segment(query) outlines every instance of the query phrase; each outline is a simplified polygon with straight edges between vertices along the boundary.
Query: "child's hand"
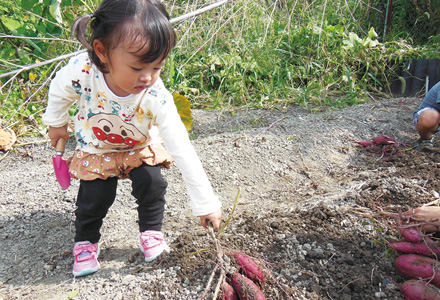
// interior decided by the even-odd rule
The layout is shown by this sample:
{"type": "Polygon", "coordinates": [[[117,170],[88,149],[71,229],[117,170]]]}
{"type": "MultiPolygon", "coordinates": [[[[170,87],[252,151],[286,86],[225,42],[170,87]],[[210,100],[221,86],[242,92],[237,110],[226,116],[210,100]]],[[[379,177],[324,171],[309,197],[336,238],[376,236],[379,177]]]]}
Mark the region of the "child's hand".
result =
{"type": "Polygon", "coordinates": [[[55,147],[58,139],[61,138],[67,140],[69,139],[69,135],[67,129],[67,125],[66,125],[62,127],[55,127],[49,126],[49,128],[48,135],[51,141],[51,145],[54,147],[55,147]]]}
{"type": "Polygon", "coordinates": [[[220,208],[219,210],[210,214],[202,216],[200,216],[201,224],[204,228],[207,228],[207,224],[208,220],[211,221],[211,222],[213,226],[213,230],[218,230],[220,226],[222,212],[220,208]]]}

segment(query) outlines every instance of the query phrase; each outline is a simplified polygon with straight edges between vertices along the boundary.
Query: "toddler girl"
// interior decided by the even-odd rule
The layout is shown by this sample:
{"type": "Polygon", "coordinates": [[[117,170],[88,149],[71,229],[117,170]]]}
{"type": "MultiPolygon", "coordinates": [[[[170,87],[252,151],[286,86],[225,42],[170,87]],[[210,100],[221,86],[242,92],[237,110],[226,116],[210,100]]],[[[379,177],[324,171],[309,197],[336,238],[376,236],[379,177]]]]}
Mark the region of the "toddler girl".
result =
{"type": "Polygon", "coordinates": [[[215,230],[219,228],[221,216],[221,203],[214,193],[178,113],[171,94],[165,87],[159,76],[166,58],[176,44],[176,35],[169,21],[169,16],[164,7],[158,0],[104,0],[95,12],[77,19],[71,29],[79,40],[89,52],[72,57],[68,64],[58,71],[50,86],[47,110],[43,116],[44,123],[49,126],[49,136],[54,147],[60,138],[68,139],[67,124],[69,120],[68,109],[76,103],[79,109],[74,118],[75,136],[77,144],[69,169],[71,176],[80,180],[75,213],[75,235],[73,276],[83,276],[99,270],[99,249],[100,229],[104,218],[115,199],[118,178],[130,178],[132,183],[132,195],[137,198],[141,248],[147,262],[152,261],[164,251],[170,252],[161,230],[164,213],[167,182],[162,178],[160,168],[169,167],[174,161],[182,174],[190,197],[193,214],[200,217],[201,225],[205,227],[210,220],[215,230]],[[161,137],[166,147],[166,151],[161,146],[161,137]],[[86,32],[90,24],[90,37],[86,32]]]}

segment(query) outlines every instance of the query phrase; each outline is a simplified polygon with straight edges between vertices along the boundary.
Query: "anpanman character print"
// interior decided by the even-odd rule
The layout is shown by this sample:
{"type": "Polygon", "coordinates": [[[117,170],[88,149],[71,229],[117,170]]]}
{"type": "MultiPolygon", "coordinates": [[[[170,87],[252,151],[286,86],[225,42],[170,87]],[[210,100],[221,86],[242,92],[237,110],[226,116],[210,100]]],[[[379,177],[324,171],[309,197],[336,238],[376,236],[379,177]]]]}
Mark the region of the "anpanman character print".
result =
{"type": "Polygon", "coordinates": [[[98,147],[103,149],[110,148],[114,149],[120,147],[125,148],[146,142],[147,136],[141,132],[138,128],[122,119],[118,115],[102,113],[100,114],[96,114],[89,118],[88,122],[94,134],[99,142],[98,147]]]}

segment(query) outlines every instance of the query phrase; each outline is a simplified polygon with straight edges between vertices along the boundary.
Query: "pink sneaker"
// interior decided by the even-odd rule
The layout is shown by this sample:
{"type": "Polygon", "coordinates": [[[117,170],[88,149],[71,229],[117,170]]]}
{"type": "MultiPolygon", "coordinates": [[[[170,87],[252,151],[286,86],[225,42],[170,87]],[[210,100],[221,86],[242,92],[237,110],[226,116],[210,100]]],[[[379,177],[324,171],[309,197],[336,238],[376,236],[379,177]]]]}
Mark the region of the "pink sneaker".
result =
{"type": "Polygon", "coordinates": [[[99,270],[100,266],[97,259],[99,255],[100,251],[98,244],[92,244],[88,241],[76,242],[73,249],[73,254],[75,258],[72,274],[76,277],[88,275],[95,272],[99,270]]]}
{"type": "Polygon", "coordinates": [[[164,251],[168,253],[170,252],[170,249],[163,237],[162,232],[158,231],[148,231],[148,230],[141,233],[140,238],[140,242],[141,244],[140,249],[144,254],[146,262],[150,262],[157,258],[164,251]]]}

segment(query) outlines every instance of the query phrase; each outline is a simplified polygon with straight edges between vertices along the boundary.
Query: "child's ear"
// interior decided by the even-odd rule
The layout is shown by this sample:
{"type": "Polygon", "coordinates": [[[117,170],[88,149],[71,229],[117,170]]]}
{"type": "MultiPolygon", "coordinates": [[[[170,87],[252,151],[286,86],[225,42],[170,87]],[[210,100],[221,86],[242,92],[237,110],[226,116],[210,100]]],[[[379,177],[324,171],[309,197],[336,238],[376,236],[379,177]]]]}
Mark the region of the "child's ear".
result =
{"type": "Polygon", "coordinates": [[[103,44],[100,40],[95,39],[93,42],[93,47],[96,54],[100,60],[102,64],[107,64],[109,60],[108,57],[106,50],[103,44]]]}

